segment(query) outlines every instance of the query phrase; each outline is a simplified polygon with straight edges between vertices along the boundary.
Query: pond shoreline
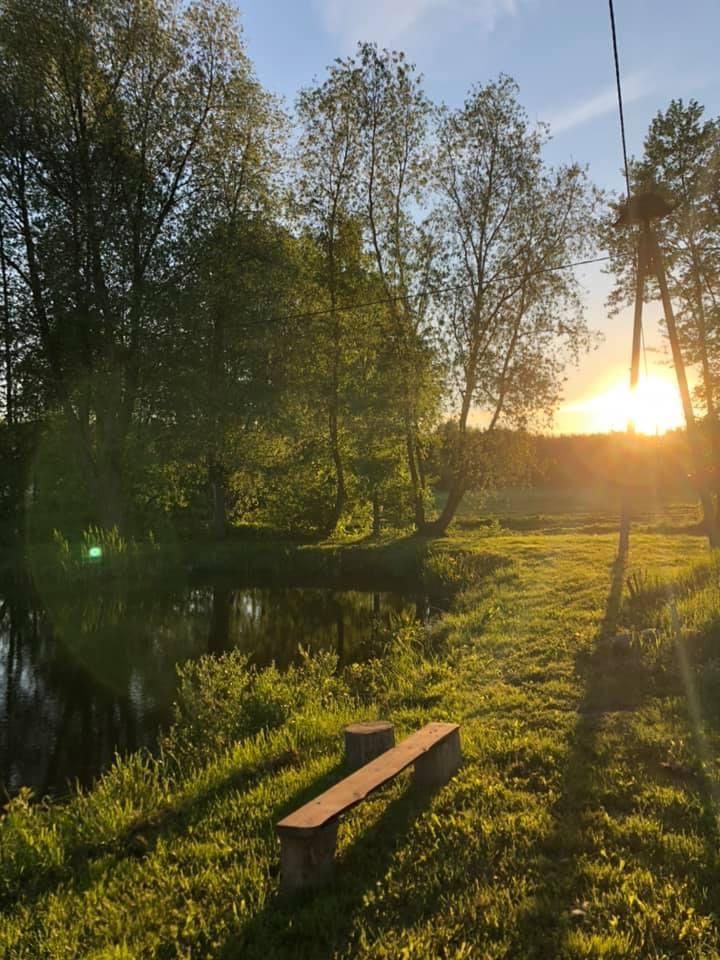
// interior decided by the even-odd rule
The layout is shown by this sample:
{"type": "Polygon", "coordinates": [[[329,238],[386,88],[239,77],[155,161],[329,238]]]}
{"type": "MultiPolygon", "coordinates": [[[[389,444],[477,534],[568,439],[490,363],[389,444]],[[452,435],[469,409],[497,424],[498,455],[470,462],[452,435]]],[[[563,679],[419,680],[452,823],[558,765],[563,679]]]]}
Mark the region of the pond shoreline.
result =
{"type": "Polygon", "coordinates": [[[12,795],[24,782],[43,792],[64,793],[67,776],[87,785],[110,764],[115,749],[123,755],[140,747],[153,748],[155,732],[169,721],[177,666],[205,654],[220,656],[229,651],[242,651],[258,669],[275,663],[283,670],[298,661],[299,651],[334,650],[340,667],[378,655],[400,623],[423,622],[446,609],[460,580],[455,558],[414,539],[385,544],[292,546],[280,543],[206,545],[196,564],[157,564],[143,580],[139,565],[115,564],[49,572],[41,563],[0,580],[0,781],[12,795]]]}

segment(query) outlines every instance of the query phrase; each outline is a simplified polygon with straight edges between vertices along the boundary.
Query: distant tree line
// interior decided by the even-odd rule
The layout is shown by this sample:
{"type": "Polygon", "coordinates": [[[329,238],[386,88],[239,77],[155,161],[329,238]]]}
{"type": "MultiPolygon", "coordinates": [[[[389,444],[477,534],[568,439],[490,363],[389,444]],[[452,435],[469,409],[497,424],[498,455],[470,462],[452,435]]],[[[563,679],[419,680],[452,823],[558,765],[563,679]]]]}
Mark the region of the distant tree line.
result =
{"type": "MultiPolygon", "coordinates": [[[[620,504],[622,496],[626,494],[666,498],[674,496],[693,497],[693,476],[689,472],[689,455],[685,430],[675,430],[659,436],[623,433],[555,435],[500,429],[490,432],[471,429],[468,462],[469,489],[476,491],[490,490],[500,487],[520,487],[572,491],[593,489],[606,492],[620,504]]],[[[453,449],[452,424],[446,424],[439,432],[433,460],[439,490],[449,490],[453,473],[450,461],[453,449]]]]}
{"type": "MultiPolygon", "coordinates": [[[[592,250],[599,196],[577,164],[549,167],[542,158],[549,130],[529,122],[509,77],[473,87],[461,108],[431,104],[415,69],[402,55],[364,44],[300,93],[292,113],[261,87],[248,60],[235,10],[221,0],[43,0],[0,0],[0,393],[3,503],[28,504],[27,534],[42,539],[57,526],[70,536],[94,522],[140,536],[152,529],[223,537],[231,526],[253,522],[325,536],[351,525],[411,524],[426,533],[442,533],[475,478],[476,437],[470,426],[473,407],[488,413],[488,432],[531,427],[549,417],[560,395],[565,367],[592,345],[574,272],[560,267],[592,250]],[[439,435],[449,444],[444,464],[448,498],[440,516],[431,511],[439,435]]],[[[711,288],[718,275],[706,243],[714,198],[691,223],[703,232],[700,288],[706,333],[718,322],[711,288]]],[[[689,252],[672,269],[695,270],[689,252]]],[[[689,301],[683,327],[689,332],[696,317],[689,301]]],[[[714,376],[718,359],[710,353],[707,367],[714,376]]]]}

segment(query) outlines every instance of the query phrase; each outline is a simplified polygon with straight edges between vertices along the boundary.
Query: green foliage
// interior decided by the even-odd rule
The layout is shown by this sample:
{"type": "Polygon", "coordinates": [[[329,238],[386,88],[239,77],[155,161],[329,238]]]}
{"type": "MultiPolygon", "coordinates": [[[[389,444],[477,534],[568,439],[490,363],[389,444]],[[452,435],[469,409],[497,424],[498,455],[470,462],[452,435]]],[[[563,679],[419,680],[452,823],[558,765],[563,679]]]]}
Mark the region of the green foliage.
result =
{"type": "Polygon", "coordinates": [[[203,658],[198,661],[189,661],[178,669],[179,684],[173,724],[163,743],[163,748],[184,770],[188,765],[203,766],[209,754],[221,752],[234,742],[276,729],[290,722],[301,723],[303,714],[309,711],[333,711],[351,706],[348,689],[337,673],[337,658],[327,653],[311,657],[306,654],[299,666],[292,665],[282,672],[274,665],[261,670],[249,665],[246,656],[238,652],[230,652],[218,658],[203,658]]]}
{"type": "Polygon", "coordinates": [[[160,545],[151,530],[144,542],[123,537],[115,526],[109,529],[92,524],[83,530],[79,542],[72,542],[58,529],[53,530],[51,545],[29,544],[27,556],[31,575],[36,584],[46,590],[92,580],[120,579],[124,581],[141,583],[148,577],[171,576],[178,571],[179,555],[171,544],[160,545]]]}
{"type": "Polygon", "coordinates": [[[423,562],[422,573],[422,585],[430,596],[437,597],[451,596],[461,589],[473,587],[500,567],[507,565],[507,559],[503,556],[491,553],[460,550],[435,549],[428,552],[423,562]]]}

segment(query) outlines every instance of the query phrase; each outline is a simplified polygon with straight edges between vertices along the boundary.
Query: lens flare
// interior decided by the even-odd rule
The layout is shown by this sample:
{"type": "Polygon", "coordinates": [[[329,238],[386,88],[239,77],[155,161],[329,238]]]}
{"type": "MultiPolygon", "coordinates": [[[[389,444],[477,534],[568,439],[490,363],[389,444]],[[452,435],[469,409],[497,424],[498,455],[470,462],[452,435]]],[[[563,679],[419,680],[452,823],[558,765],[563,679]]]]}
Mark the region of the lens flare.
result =
{"type": "Polygon", "coordinates": [[[682,406],[677,388],[670,379],[655,375],[651,375],[641,380],[635,391],[631,391],[627,383],[616,381],[601,393],[575,406],[574,411],[583,414],[586,419],[586,430],[593,432],[625,431],[631,422],[637,432],[645,434],[659,434],[682,426],[684,422],[682,406]]]}

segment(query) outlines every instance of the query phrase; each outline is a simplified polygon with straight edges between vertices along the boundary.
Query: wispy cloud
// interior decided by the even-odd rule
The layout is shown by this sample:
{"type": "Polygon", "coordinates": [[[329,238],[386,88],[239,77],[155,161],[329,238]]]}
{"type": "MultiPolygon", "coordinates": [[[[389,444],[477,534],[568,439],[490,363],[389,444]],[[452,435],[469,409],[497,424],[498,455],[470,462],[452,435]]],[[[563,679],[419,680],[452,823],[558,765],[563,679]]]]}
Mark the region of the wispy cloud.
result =
{"type": "MultiPolygon", "coordinates": [[[[611,84],[598,93],[579,103],[550,112],[545,118],[549,124],[553,134],[561,133],[586,123],[598,117],[617,110],[617,98],[616,87],[611,84]]],[[[625,78],[623,84],[623,100],[627,103],[640,99],[653,91],[653,84],[648,74],[643,72],[634,72],[625,78]]]]}
{"type": "Polygon", "coordinates": [[[345,46],[351,47],[358,41],[368,40],[377,42],[380,46],[393,47],[412,38],[433,24],[439,14],[456,24],[470,22],[479,23],[486,31],[491,31],[502,17],[515,15],[522,0],[315,0],[326,29],[338,37],[345,46]]]}

